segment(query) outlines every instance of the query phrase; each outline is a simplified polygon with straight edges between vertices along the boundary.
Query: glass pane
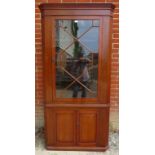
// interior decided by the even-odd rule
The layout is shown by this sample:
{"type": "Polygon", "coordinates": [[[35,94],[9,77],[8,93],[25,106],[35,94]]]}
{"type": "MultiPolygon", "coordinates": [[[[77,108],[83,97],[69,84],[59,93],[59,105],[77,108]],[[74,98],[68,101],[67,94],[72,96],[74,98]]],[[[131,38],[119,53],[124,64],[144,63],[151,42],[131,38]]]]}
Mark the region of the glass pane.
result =
{"type": "Polygon", "coordinates": [[[97,51],[98,53],[98,27],[94,27],[92,28],[84,35],[79,39],[79,41],[86,45],[89,49],[96,53],[97,51]]]}
{"type": "Polygon", "coordinates": [[[97,97],[98,73],[98,42],[99,34],[98,30],[99,22],[98,20],[56,20],[56,76],[56,97],[59,98],[93,98],[97,97]]]}

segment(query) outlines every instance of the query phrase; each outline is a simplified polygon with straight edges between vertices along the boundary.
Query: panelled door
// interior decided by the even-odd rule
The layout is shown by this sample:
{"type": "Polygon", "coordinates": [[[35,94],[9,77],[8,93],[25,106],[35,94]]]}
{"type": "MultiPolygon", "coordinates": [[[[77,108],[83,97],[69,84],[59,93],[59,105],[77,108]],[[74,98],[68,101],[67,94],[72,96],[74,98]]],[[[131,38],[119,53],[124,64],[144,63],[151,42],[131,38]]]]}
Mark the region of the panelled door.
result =
{"type": "Polygon", "coordinates": [[[47,120],[46,125],[47,123],[47,129],[46,131],[48,135],[47,138],[47,145],[55,147],[67,146],[70,147],[88,147],[92,146],[93,147],[97,147],[106,146],[108,138],[107,134],[108,130],[108,126],[105,126],[108,120],[106,116],[108,111],[104,110],[105,109],[93,108],[51,108],[53,109],[48,108],[46,112],[46,116],[47,120]]]}

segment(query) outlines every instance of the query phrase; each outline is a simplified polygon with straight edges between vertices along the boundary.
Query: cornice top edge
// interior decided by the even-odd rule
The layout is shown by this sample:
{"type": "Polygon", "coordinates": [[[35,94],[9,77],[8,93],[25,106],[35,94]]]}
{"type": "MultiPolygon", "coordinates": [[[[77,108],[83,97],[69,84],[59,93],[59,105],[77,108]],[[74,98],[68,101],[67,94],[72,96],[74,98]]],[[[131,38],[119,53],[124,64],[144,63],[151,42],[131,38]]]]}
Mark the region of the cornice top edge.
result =
{"type": "Polygon", "coordinates": [[[115,6],[114,4],[110,3],[43,3],[39,5],[39,8],[42,10],[49,10],[64,9],[82,9],[80,10],[89,9],[87,10],[95,9],[99,9],[104,10],[109,9],[114,10],[115,6]]]}

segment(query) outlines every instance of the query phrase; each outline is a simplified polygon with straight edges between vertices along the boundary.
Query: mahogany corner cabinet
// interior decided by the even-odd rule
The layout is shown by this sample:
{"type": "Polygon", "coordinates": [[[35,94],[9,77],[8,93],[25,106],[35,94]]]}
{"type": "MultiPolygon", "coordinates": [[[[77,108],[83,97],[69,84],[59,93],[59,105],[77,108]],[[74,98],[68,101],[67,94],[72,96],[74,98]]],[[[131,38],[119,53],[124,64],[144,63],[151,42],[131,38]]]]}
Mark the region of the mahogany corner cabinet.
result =
{"type": "Polygon", "coordinates": [[[41,4],[40,8],[42,16],[42,29],[43,41],[44,63],[44,75],[45,97],[45,103],[44,107],[45,111],[45,128],[46,148],[50,150],[68,150],[105,151],[108,147],[109,125],[110,90],[110,71],[112,43],[112,24],[114,5],[109,3],[88,4],[84,3],[74,4],[67,3],[63,4],[41,4]]]}

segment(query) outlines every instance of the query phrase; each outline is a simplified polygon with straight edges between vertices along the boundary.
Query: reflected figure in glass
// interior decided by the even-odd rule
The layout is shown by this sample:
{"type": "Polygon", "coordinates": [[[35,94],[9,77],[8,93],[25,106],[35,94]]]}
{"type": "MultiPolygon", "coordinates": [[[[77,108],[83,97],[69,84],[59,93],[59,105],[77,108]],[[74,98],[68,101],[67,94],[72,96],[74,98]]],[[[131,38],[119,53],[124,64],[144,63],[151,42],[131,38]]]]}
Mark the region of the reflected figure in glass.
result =
{"type": "Polygon", "coordinates": [[[81,97],[86,97],[86,88],[84,87],[88,87],[89,88],[88,82],[90,78],[89,71],[88,73],[88,68],[87,64],[88,65],[90,61],[89,59],[84,57],[84,50],[83,52],[82,48],[81,46],[79,53],[77,62],[75,61],[74,71],[77,73],[72,73],[76,76],[74,77],[80,77],[79,79],[80,81],[79,83],[77,82],[74,83],[73,90],[73,97],[77,97],[78,95],[78,93],[81,89],[82,93],[81,91],[81,97]],[[80,82],[82,83],[83,85],[80,84],[80,82]]]}

